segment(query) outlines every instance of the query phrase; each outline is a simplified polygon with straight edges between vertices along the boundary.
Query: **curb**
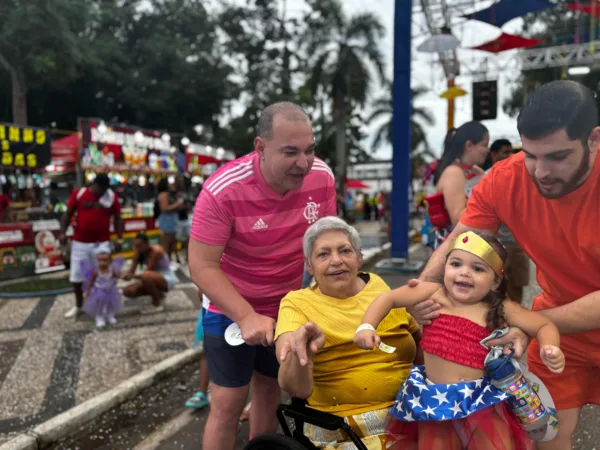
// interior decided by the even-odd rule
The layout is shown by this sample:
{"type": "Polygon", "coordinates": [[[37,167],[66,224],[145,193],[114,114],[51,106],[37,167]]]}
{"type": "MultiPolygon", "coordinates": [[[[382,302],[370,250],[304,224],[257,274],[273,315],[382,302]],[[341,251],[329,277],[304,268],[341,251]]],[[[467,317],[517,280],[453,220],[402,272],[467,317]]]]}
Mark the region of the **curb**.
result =
{"type": "Polygon", "coordinates": [[[114,388],[101,394],[66,411],[20,435],[0,446],[0,450],[39,450],[67,436],[116,406],[136,396],[142,391],[153,385],[157,381],[184,366],[198,359],[202,353],[202,347],[190,349],[173,356],[138,374],[126,380],[114,388]]]}
{"type": "Polygon", "coordinates": [[[73,287],[58,289],[54,290],[34,292],[7,293],[0,293],[0,298],[11,299],[19,299],[37,297],[43,297],[60,295],[67,294],[73,292],[73,287]]]}

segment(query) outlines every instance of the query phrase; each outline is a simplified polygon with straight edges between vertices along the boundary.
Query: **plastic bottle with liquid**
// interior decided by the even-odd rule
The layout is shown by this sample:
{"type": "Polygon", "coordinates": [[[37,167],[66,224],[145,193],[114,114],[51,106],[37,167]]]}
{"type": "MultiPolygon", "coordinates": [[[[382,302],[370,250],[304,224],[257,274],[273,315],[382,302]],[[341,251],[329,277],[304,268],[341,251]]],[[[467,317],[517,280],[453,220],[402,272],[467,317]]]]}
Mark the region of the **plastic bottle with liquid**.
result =
{"type": "Polygon", "coordinates": [[[494,386],[501,390],[508,395],[507,401],[529,436],[534,441],[538,441],[543,439],[549,425],[550,414],[544,406],[540,398],[518,367],[512,363],[511,358],[514,353],[514,351],[509,355],[504,355],[487,363],[486,368],[494,386]]]}

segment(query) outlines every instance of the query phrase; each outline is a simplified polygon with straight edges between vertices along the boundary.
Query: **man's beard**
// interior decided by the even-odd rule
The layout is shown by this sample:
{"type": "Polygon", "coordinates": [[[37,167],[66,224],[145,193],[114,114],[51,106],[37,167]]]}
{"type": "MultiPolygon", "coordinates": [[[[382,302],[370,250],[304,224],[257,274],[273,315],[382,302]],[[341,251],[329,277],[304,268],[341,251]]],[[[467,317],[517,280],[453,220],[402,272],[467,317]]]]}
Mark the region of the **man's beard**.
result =
{"type": "Polygon", "coordinates": [[[554,199],[563,197],[574,191],[584,183],[584,178],[590,167],[589,157],[590,151],[586,143],[584,146],[584,150],[581,162],[579,166],[569,180],[565,181],[561,180],[557,181],[562,185],[560,190],[555,193],[547,193],[540,187],[536,178],[533,178],[534,183],[540,194],[544,197],[550,199],[554,199]]]}

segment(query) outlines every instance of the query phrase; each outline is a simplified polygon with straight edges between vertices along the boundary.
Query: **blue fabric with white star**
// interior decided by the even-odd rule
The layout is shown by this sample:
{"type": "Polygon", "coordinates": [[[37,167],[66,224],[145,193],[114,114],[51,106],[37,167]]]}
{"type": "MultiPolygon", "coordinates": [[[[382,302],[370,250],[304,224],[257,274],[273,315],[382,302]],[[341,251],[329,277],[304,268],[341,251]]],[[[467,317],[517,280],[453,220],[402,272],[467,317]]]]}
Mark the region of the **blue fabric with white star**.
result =
{"type": "Polygon", "coordinates": [[[439,421],[459,419],[465,418],[474,413],[508,399],[508,395],[492,385],[488,376],[474,381],[451,384],[428,384],[424,365],[414,366],[398,395],[392,411],[392,416],[401,421],[407,422],[418,421],[439,421]]]}

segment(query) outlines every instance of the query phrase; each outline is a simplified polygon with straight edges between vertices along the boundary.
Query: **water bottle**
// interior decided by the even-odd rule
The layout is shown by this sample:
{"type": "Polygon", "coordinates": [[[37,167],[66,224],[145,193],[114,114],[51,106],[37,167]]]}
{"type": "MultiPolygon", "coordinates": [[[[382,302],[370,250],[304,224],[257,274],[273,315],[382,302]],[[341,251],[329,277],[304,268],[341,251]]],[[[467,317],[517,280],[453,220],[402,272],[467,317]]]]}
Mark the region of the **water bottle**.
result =
{"type": "Polygon", "coordinates": [[[542,403],[540,398],[518,367],[512,363],[511,359],[514,354],[514,349],[509,355],[505,355],[491,360],[487,362],[486,368],[494,386],[502,391],[509,396],[507,401],[531,439],[535,441],[542,440],[546,434],[550,415],[542,403]]]}

